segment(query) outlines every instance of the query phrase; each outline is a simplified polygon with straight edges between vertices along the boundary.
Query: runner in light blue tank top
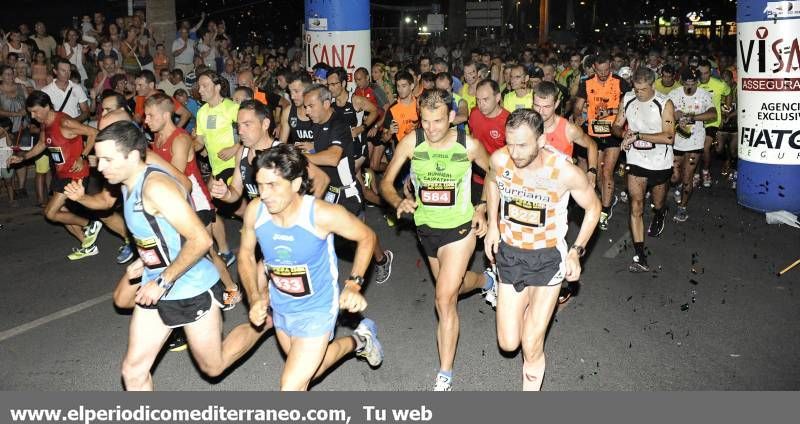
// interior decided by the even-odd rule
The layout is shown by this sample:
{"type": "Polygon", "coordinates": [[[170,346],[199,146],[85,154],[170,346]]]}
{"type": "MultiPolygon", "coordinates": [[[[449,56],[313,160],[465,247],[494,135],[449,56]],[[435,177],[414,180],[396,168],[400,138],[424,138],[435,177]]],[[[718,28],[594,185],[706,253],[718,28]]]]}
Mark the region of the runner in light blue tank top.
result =
{"type": "Polygon", "coordinates": [[[268,305],[272,310],[272,318],[280,346],[288,357],[280,380],[282,390],[306,390],[314,376],[323,374],[327,368],[352,352],[374,366],[381,365],[383,358],[382,348],[376,336],[377,326],[368,318],[363,319],[352,336],[333,338],[339,308],[355,313],[363,311],[368,304],[360,292],[376,240],[374,232],[342,206],[328,203],[310,196],[312,182],[308,175],[308,161],[299,149],[293,145],[281,144],[267,150],[255,159],[255,177],[260,197],[249,204],[244,214],[238,266],[241,279],[251,303],[250,321],[258,327],[268,320],[268,305]],[[333,244],[334,234],[357,243],[351,273],[340,292],[338,278],[338,263],[333,244]],[[258,285],[256,257],[256,244],[260,245],[269,282],[268,291],[258,285]]]}

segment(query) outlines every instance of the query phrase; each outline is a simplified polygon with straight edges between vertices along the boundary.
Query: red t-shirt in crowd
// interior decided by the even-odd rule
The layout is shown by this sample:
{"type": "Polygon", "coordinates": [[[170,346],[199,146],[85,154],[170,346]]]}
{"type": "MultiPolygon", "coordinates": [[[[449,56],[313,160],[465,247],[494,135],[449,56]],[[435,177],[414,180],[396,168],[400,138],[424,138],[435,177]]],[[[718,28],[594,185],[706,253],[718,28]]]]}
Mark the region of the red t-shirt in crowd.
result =
{"type": "MultiPolygon", "coordinates": [[[[501,112],[496,116],[492,118],[488,118],[482,114],[477,107],[470,112],[468,123],[472,136],[481,142],[484,147],[490,156],[495,151],[506,145],[505,136],[505,126],[507,119],[510,114],[507,110],[500,108],[501,112]]],[[[478,183],[483,184],[483,178],[477,175],[473,174],[473,180],[478,183]]]]}

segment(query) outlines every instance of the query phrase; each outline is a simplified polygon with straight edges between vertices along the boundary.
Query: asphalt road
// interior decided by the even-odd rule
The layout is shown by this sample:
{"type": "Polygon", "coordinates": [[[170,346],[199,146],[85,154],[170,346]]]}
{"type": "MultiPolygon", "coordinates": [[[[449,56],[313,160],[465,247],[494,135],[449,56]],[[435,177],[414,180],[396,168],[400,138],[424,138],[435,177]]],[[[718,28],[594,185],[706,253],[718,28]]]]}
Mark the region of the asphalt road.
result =
{"type": "MultiPolygon", "coordinates": [[[[798,258],[799,232],[791,227],[767,225],[763,215],[736,206],[734,192],[721,185],[699,191],[691,202],[689,222],[678,224],[669,219],[663,236],[647,241],[653,273],[632,275],[626,270],[632,254],[627,222],[628,205],[619,203],[609,229],[597,234],[585,261],[580,293],[555,316],[546,340],[547,370],[543,390],[637,391],[706,390],[796,390],[800,388],[800,299],[793,295],[800,281],[800,266],[779,278],[775,273],[798,258]]],[[[0,390],[121,390],[119,367],[127,343],[129,315],[114,309],[109,295],[124,268],[113,261],[120,241],[105,230],[98,240],[101,254],[75,263],[64,258],[77,243],[62,229],[45,222],[38,210],[25,202],[12,209],[4,199],[0,205],[3,292],[0,314],[0,390]]],[[[430,390],[437,368],[433,283],[411,231],[387,227],[378,209],[369,208],[367,217],[385,247],[395,251],[392,279],[384,285],[367,284],[368,315],[376,321],[386,355],[382,367],[372,370],[364,361],[346,360],[313,386],[312,390],[430,390]]],[[[460,300],[461,333],[454,373],[454,390],[518,390],[521,386],[521,355],[501,353],[496,345],[494,311],[476,294],[460,300]]],[[[163,354],[153,370],[156,387],[162,390],[277,390],[283,361],[272,334],[221,379],[210,381],[200,375],[187,352],[163,354]]],[[[225,314],[225,331],[246,320],[245,305],[225,314]]],[[[230,245],[238,246],[238,221],[227,222],[230,245]]],[[[337,334],[349,335],[357,320],[345,317],[337,334]]],[[[484,261],[478,251],[471,267],[479,271],[484,261]]],[[[340,268],[346,276],[351,263],[341,259],[340,268]]]]}

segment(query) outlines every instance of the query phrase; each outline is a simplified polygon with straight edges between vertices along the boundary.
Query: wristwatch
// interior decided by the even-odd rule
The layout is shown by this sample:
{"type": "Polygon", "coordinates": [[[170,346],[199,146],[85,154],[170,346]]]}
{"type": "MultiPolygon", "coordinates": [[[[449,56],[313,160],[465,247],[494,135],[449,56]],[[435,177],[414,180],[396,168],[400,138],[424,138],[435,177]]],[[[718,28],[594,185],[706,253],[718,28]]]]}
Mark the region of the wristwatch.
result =
{"type": "Polygon", "coordinates": [[[597,169],[593,167],[592,167],[587,170],[587,173],[595,173],[593,174],[597,175],[597,169]]]}
{"type": "Polygon", "coordinates": [[[579,257],[583,257],[584,256],[586,251],[584,247],[576,244],[577,245],[572,245],[570,249],[573,249],[578,253],[579,257]]]}
{"type": "Polygon", "coordinates": [[[363,286],[364,282],[364,278],[361,276],[351,275],[348,279],[353,281],[360,286],[363,286]]]}
{"type": "Polygon", "coordinates": [[[173,282],[169,282],[162,276],[164,275],[159,275],[159,276],[155,281],[158,287],[162,288],[166,290],[170,290],[174,283],[173,282]]]}

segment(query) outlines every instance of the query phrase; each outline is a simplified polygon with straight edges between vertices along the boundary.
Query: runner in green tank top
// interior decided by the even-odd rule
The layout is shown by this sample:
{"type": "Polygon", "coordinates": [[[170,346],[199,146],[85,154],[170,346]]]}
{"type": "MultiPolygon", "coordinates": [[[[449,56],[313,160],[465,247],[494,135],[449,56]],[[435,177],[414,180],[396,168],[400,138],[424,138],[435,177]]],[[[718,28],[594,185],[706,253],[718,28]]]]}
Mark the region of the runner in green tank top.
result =
{"type": "Polygon", "coordinates": [[[397,210],[398,217],[406,212],[414,214],[418,236],[428,258],[435,281],[435,305],[439,320],[437,330],[440,369],[433,390],[441,391],[450,390],[452,382],[452,371],[459,331],[459,322],[456,305],[459,295],[482,288],[489,302],[493,300],[495,276],[488,270],[483,275],[466,270],[474,250],[477,236],[482,237],[486,232],[486,200],[473,209],[470,200],[471,167],[473,162],[488,172],[488,155],[481,143],[449,126],[455,117],[450,93],[441,89],[428,89],[421,95],[419,110],[423,129],[409,133],[399,142],[381,183],[381,192],[386,202],[397,210]],[[394,182],[404,165],[409,160],[416,199],[401,198],[394,187],[394,182]]]}
{"type": "Polygon", "coordinates": [[[416,195],[416,209],[414,213],[415,224],[419,227],[424,225],[436,229],[448,229],[471,222],[474,214],[470,196],[471,163],[466,147],[466,137],[463,131],[457,130],[457,141],[441,151],[425,139],[424,129],[418,128],[415,133],[416,143],[411,162],[411,175],[416,195]]]}

